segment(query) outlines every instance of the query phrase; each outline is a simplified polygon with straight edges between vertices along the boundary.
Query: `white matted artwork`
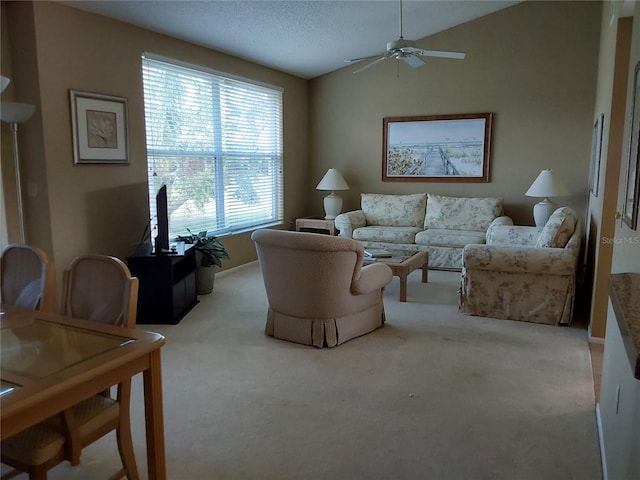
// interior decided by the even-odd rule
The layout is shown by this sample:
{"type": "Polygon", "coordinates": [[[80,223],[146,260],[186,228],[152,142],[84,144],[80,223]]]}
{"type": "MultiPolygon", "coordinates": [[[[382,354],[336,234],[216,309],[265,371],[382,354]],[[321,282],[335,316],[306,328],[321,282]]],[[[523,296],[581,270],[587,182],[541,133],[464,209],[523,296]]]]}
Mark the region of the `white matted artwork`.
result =
{"type": "Polygon", "coordinates": [[[98,163],[115,164],[129,164],[128,139],[127,98],[117,97],[70,90],[70,95],[72,119],[74,164],[94,164],[98,163]]]}

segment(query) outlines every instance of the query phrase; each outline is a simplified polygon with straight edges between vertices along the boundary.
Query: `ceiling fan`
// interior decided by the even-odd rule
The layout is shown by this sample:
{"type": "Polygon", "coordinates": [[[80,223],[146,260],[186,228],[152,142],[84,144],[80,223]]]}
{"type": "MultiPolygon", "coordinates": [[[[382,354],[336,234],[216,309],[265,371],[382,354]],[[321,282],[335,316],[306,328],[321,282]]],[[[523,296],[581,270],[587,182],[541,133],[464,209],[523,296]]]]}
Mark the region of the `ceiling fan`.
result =
{"type": "Polygon", "coordinates": [[[436,57],[456,59],[465,59],[465,53],[459,52],[430,50],[426,50],[415,47],[415,42],[403,39],[402,0],[400,0],[400,35],[398,40],[387,43],[386,51],[381,54],[382,56],[377,55],[346,60],[344,62],[354,63],[374,58],[377,59],[352,72],[355,74],[363,71],[389,58],[393,58],[397,60],[402,60],[414,68],[422,66],[425,62],[419,56],[432,57],[436,57]]]}

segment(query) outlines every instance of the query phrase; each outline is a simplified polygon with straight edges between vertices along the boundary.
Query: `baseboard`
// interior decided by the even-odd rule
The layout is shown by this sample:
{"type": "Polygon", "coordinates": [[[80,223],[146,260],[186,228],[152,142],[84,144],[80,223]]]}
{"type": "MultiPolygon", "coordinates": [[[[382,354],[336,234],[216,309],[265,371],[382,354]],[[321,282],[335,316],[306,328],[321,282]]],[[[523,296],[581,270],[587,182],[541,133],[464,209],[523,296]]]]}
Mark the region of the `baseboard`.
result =
{"type": "Polygon", "coordinates": [[[223,276],[227,274],[231,273],[235,271],[250,267],[251,266],[258,262],[258,260],[254,260],[246,263],[225,269],[216,271],[216,276],[223,276]]]}
{"type": "Polygon", "coordinates": [[[596,406],[596,415],[598,434],[599,442],[601,457],[601,463],[603,476],[603,480],[608,480],[607,466],[605,449],[604,444],[603,432],[602,425],[599,402],[596,406]]]}

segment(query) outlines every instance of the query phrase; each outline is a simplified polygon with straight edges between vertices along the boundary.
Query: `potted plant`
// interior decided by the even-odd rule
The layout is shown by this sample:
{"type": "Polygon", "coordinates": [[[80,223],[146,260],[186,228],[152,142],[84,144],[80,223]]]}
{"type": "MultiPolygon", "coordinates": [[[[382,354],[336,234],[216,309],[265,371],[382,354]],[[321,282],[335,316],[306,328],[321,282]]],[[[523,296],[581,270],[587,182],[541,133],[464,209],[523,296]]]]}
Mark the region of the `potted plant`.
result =
{"type": "Polygon", "coordinates": [[[214,236],[207,236],[207,231],[202,231],[197,234],[193,234],[188,228],[189,235],[182,236],[178,236],[176,240],[195,245],[195,253],[197,269],[196,274],[196,288],[198,294],[209,294],[213,289],[215,274],[215,266],[222,267],[221,259],[228,259],[229,256],[225,248],[218,238],[214,236]]]}

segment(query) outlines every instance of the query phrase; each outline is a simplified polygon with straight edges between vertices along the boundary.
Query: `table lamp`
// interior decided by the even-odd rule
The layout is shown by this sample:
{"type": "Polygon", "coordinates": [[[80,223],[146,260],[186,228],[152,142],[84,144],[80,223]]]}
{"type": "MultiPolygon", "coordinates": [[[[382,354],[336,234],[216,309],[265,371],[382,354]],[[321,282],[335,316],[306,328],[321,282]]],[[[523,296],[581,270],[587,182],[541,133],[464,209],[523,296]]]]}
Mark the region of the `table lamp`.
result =
{"type": "Polygon", "coordinates": [[[19,224],[20,242],[25,243],[24,214],[23,210],[20,171],[20,165],[18,147],[18,139],[17,135],[18,129],[18,124],[27,121],[33,114],[36,106],[27,104],[11,102],[0,102],[0,121],[10,124],[12,134],[15,175],[18,218],[19,224]]]}
{"type": "Polygon", "coordinates": [[[324,198],[325,219],[334,219],[341,212],[342,204],[342,198],[338,195],[334,194],[336,190],[348,190],[349,187],[340,172],[333,168],[330,168],[316,187],[317,190],[327,190],[332,192],[324,198]]]}
{"type": "Polygon", "coordinates": [[[554,175],[551,169],[543,169],[524,195],[534,197],[544,197],[542,201],[534,205],[533,214],[536,227],[543,227],[546,223],[551,215],[558,206],[546,197],[560,197],[570,195],[564,184],[554,175]]]}

